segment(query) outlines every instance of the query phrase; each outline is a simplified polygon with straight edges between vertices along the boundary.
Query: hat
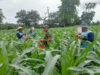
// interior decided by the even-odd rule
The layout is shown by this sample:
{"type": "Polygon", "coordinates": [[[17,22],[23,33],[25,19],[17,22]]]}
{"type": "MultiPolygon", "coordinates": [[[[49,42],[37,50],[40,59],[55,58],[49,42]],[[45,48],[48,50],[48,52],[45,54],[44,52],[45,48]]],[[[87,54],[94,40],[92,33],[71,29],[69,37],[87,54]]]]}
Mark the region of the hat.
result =
{"type": "Polygon", "coordinates": [[[30,28],[33,30],[36,28],[32,27],[30,28]]]}
{"type": "Polygon", "coordinates": [[[49,28],[49,26],[47,25],[45,25],[44,28],[49,28]]]}
{"type": "Polygon", "coordinates": [[[23,29],[23,27],[18,27],[17,30],[23,29]]]}
{"type": "Polygon", "coordinates": [[[87,23],[83,21],[80,26],[83,27],[88,28],[88,27],[87,23]]]}

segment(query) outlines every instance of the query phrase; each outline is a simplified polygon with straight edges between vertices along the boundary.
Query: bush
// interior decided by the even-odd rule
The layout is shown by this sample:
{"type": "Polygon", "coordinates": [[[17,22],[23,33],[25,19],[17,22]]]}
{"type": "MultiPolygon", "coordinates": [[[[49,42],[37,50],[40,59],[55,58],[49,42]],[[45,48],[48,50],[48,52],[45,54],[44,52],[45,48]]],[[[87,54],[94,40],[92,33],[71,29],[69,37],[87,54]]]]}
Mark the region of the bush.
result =
{"type": "Polygon", "coordinates": [[[6,23],[8,24],[0,24],[0,30],[5,30],[16,29],[20,26],[26,28],[26,26],[24,25],[19,25],[18,27],[18,24],[12,24],[6,23]]]}
{"type": "Polygon", "coordinates": [[[18,26],[14,24],[0,24],[0,30],[2,30],[6,29],[7,30],[12,29],[16,29],[18,26]]]}

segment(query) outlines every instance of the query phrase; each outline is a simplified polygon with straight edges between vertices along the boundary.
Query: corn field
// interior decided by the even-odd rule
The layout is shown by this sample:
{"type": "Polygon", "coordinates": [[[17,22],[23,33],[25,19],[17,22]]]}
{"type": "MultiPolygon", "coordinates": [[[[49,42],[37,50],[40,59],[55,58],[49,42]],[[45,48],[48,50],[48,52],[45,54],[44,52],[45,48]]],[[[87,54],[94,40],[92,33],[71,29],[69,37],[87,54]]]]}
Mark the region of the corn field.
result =
{"type": "MultiPolygon", "coordinates": [[[[19,41],[16,37],[16,30],[4,30],[0,31],[0,75],[100,75],[100,37],[100,33],[99,31],[100,27],[98,26],[91,26],[89,29],[93,31],[95,35],[95,41],[92,43],[90,43],[90,46],[82,51],[79,56],[78,53],[78,40],[75,36],[77,33],[77,27],[58,28],[52,28],[51,27],[50,32],[52,35],[53,39],[51,43],[49,43],[50,47],[43,50],[40,47],[39,49],[40,38],[41,40],[44,36],[44,34],[43,29],[36,29],[37,35],[34,37],[30,37],[30,39],[26,41],[27,40],[21,40],[19,41]],[[94,51],[90,51],[93,45],[94,48],[94,51]]],[[[25,29],[24,32],[27,32],[27,29],[25,29]]]]}

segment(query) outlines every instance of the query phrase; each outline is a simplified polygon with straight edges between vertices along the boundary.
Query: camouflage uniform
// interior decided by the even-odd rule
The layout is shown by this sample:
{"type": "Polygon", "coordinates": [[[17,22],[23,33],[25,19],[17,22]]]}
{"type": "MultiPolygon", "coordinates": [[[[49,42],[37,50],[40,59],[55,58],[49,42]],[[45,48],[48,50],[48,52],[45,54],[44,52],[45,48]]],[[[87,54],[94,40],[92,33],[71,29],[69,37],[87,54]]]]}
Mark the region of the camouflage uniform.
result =
{"type": "Polygon", "coordinates": [[[51,36],[49,32],[46,32],[44,39],[47,40],[49,36],[50,38],[51,36]]]}
{"type": "MultiPolygon", "coordinates": [[[[49,36],[50,38],[51,36],[49,32],[46,32],[44,39],[47,40],[48,40],[49,36]]],[[[46,47],[50,47],[49,46],[47,42],[46,40],[44,43],[44,44],[46,47]]]]}

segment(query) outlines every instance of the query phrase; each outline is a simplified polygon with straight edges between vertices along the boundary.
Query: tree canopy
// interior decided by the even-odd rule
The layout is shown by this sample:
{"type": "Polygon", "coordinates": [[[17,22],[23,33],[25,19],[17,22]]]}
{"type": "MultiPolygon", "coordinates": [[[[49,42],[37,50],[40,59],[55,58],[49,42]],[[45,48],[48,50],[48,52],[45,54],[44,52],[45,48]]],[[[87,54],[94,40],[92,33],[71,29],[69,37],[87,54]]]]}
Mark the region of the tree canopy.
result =
{"type": "Polygon", "coordinates": [[[41,19],[40,16],[37,11],[33,10],[29,11],[23,10],[19,10],[21,11],[17,12],[15,18],[19,19],[16,21],[19,23],[24,24],[28,26],[33,24],[34,25],[38,24],[39,20],[41,19]]]}
{"type": "Polygon", "coordinates": [[[59,14],[60,12],[59,16],[61,19],[62,24],[66,25],[70,25],[74,23],[76,18],[77,16],[78,18],[77,11],[77,7],[80,3],[80,0],[61,0],[62,3],[60,7],[59,8],[59,14]]]}
{"type": "Polygon", "coordinates": [[[91,10],[94,9],[96,7],[96,3],[95,2],[91,3],[93,2],[88,2],[90,3],[86,3],[85,6],[85,12],[84,10],[81,17],[82,21],[84,21],[88,23],[88,24],[91,23],[91,22],[93,19],[95,15],[95,11],[91,10]]]}
{"type": "Polygon", "coordinates": [[[0,23],[2,23],[4,18],[4,16],[1,8],[0,11],[0,23]]]}

